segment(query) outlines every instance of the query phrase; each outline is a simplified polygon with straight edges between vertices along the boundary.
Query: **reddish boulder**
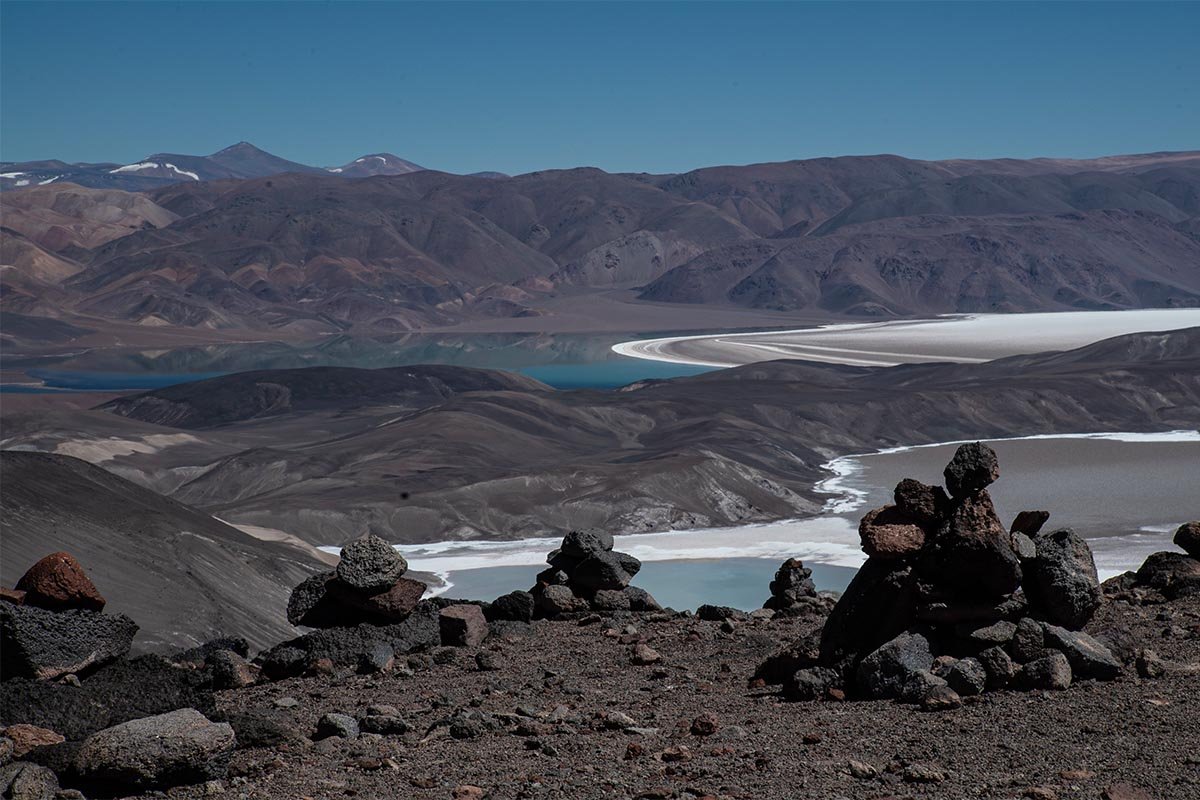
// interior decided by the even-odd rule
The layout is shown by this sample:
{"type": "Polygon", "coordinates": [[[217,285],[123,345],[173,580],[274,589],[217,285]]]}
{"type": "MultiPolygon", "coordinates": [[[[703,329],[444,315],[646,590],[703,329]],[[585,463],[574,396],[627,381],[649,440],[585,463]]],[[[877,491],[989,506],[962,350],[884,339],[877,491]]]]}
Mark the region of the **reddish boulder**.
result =
{"type": "Polygon", "coordinates": [[[926,537],[925,531],[918,522],[895,506],[885,506],[867,513],[860,522],[859,530],[862,550],[869,556],[885,559],[897,559],[917,552],[924,546],[926,537]]]}
{"type": "Polygon", "coordinates": [[[66,552],[55,552],[41,559],[30,568],[16,584],[16,589],[24,591],[26,604],[56,611],[69,609],[102,610],[106,602],[75,558],[66,552]]]}
{"type": "Polygon", "coordinates": [[[442,609],[439,614],[439,624],[442,644],[452,646],[477,647],[485,640],[489,632],[488,624],[480,606],[469,604],[457,604],[442,609]]]}
{"type": "MultiPolygon", "coordinates": [[[[326,589],[340,605],[351,608],[366,615],[366,621],[377,622],[397,622],[406,619],[417,606],[427,587],[421,582],[407,578],[401,578],[388,589],[370,595],[346,586],[335,580],[328,583],[326,589]]],[[[354,624],[357,620],[350,619],[350,614],[341,624],[354,624]]]]}

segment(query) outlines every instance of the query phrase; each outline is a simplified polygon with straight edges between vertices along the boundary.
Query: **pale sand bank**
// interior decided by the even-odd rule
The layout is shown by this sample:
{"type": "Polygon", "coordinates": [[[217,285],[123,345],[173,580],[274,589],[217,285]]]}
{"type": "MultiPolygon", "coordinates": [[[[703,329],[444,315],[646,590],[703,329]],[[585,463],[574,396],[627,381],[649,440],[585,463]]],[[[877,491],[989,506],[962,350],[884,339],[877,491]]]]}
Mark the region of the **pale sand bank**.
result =
{"type": "Polygon", "coordinates": [[[1112,337],[1137,332],[1176,330],[1200,325],[1200,309],[1145,309],[1128,311],[950,315],[928,320],[900,320],[870,323],[837,324],[798,330],[672,337],[621,342],[613,346],[614,353],[630,357],[701,366],[726,367],[779,359],[797,359],[857,366],[893,366],[904,363],[948,362],[976,363],[1009,356],[1077,348],[1112,337]]]}

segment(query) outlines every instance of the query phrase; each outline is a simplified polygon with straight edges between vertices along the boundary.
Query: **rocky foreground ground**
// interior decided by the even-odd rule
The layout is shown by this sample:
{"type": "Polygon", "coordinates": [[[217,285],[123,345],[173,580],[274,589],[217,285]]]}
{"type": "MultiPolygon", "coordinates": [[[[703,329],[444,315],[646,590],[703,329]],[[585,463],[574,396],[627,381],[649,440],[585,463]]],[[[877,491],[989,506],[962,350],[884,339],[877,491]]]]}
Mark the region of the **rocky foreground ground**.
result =
{"type": "Polygon", "coordinates": [[[423,599],[403,560],[383,541],[368,536],[345,547],[336,569],[296,586],[286,616],[313,631],[251,657],[245,640],[225,639],[167,656],[127,657],[136,623],[104,612],[105,601],[74,557],[55,552],[33,565],[12,590],[0,590],[0,797],[26,800],[127,796],[286,798],[853,798],[916,797],[1178,799],[1200,797],[1200,720],[1195,700],[1200,671],[1200,521],[1183,525],[1173,539],[1179,550],[1154,554],[1140,569],[1100,584],[1087,544],[1068,529],[1044,530],[1047,512],[1022,512],[1007,529],[997,519],[986,489],[1000,475],[994,452],[975,443],[961,447],[945,471],[946,488],[906,480],[897,485],[894,504],[867,513],[859,530],[869,559],[841,597],[818,592],[799,560],[784,561],[755,613],[706,605],[691,613],[664,609],[631,582],[641,566],[600,531],[570,532],[531,591],[516,591],[485,604],[423,599]]]}

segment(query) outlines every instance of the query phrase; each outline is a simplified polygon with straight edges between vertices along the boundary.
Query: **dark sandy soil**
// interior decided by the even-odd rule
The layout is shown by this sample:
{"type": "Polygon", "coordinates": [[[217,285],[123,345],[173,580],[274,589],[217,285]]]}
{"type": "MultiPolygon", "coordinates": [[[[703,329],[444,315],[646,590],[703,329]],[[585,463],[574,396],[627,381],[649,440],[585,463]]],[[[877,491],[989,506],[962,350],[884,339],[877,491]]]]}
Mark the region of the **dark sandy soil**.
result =
{"type": "Polygon", "coordinates": [[[1158,679],[1141,679],[1132,665],[1112,683],[1078,682],[1063,692],[992,692],[955,710],[931,713],[887,701],[785,703],[771,687],[750,689],[747,680],[762,659],[818,622],[797,620],[746,621],[725,632],[715,623],[667,616],[622,620],[663,656],[660,665],[633,666],[628,635],[619,640],[612,622],[542,622],[484,644],[501,669],[480,671],[473,649],[448,649],[412,660],[413,673],[295,679],[222,694],[218,706],[227,714],[251,712],[274,716],[307,738],[325,712],[361,715],[369,704],[395,705],[411,729],[403,736],[336,738],[236,753],[229,777],[219,784],[175,789],[172,797],[228,796],[256,798],[450,798],[454,796],[501,798],[779,798],[974,797],[1145,798],[1192,800],[1200,796],[1200,716],[1195,705],[1200,657],[1200,597],[1156,607],[1108,603],[1087,630],[1129,629],[1133,647],[1154,648],[1175,670],[1158,679]],[[447,722],[457,714],[478,710],[489,714],[497,727],[466,739],[451,738],[447,722]],[[713,735],[695,736],[690,729],[696,716],[712,713],[721,727],[713,735]],[[605,724],[616,712],[629,716],[641,733],[605,724]],[[851,760],[867,765],[874,776],[852,777],[851,760]],[[299,701],[292,709],[274,707],[285,696],[299,701]],[[461,794],[463,785],[478,786],[484,794],[461,794]]]}

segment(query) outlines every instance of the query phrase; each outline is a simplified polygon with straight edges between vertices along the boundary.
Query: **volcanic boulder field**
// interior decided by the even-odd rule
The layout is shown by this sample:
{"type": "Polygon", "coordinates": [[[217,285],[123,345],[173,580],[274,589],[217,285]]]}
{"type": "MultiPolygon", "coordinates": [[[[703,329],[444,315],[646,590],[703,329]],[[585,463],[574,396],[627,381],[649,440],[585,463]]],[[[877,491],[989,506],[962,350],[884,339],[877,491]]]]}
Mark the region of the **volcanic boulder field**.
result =
{"type": "Polygon", "coordinates": [[[1192,798],[1200,786],[1196,715],[1190,701],[1200,669],[1200,521],[1183,525],[1173,537],[1178,550],[1153,554],[1140,569],[1099,584],[1088,545],[1069,530],[1047,527],[1048,511],[1024,511],[1005,527],[992,510],[986,487],[1000,476],[996,455],[984,444],[966,444],[946,466],[946,489],[906,479],[896,487],[894,504],[864,514],[859,531],[868,560],[843,595],[817,591],[799,560],[783,563],[754,613],[707,605],[694,612],[663,609],[632,583],[640,566],[599,531],[569,532],[530,591],[516,589],[489,603],[415,597],[403,558],[372,535],[347,544],[334,571],[302,581],[275,612],[316,629],[255,654],[236,634],[167,655],[128,656],[137,623],[105,612],[102,593],[70,553],[48,554],[0,596],[3,680],[0,684],[0,792],[15,798],[131,796],[166,791],[172,797],[406,796],[415,798],[554,797],[724,798],[914,796],[1192,798]]]}

